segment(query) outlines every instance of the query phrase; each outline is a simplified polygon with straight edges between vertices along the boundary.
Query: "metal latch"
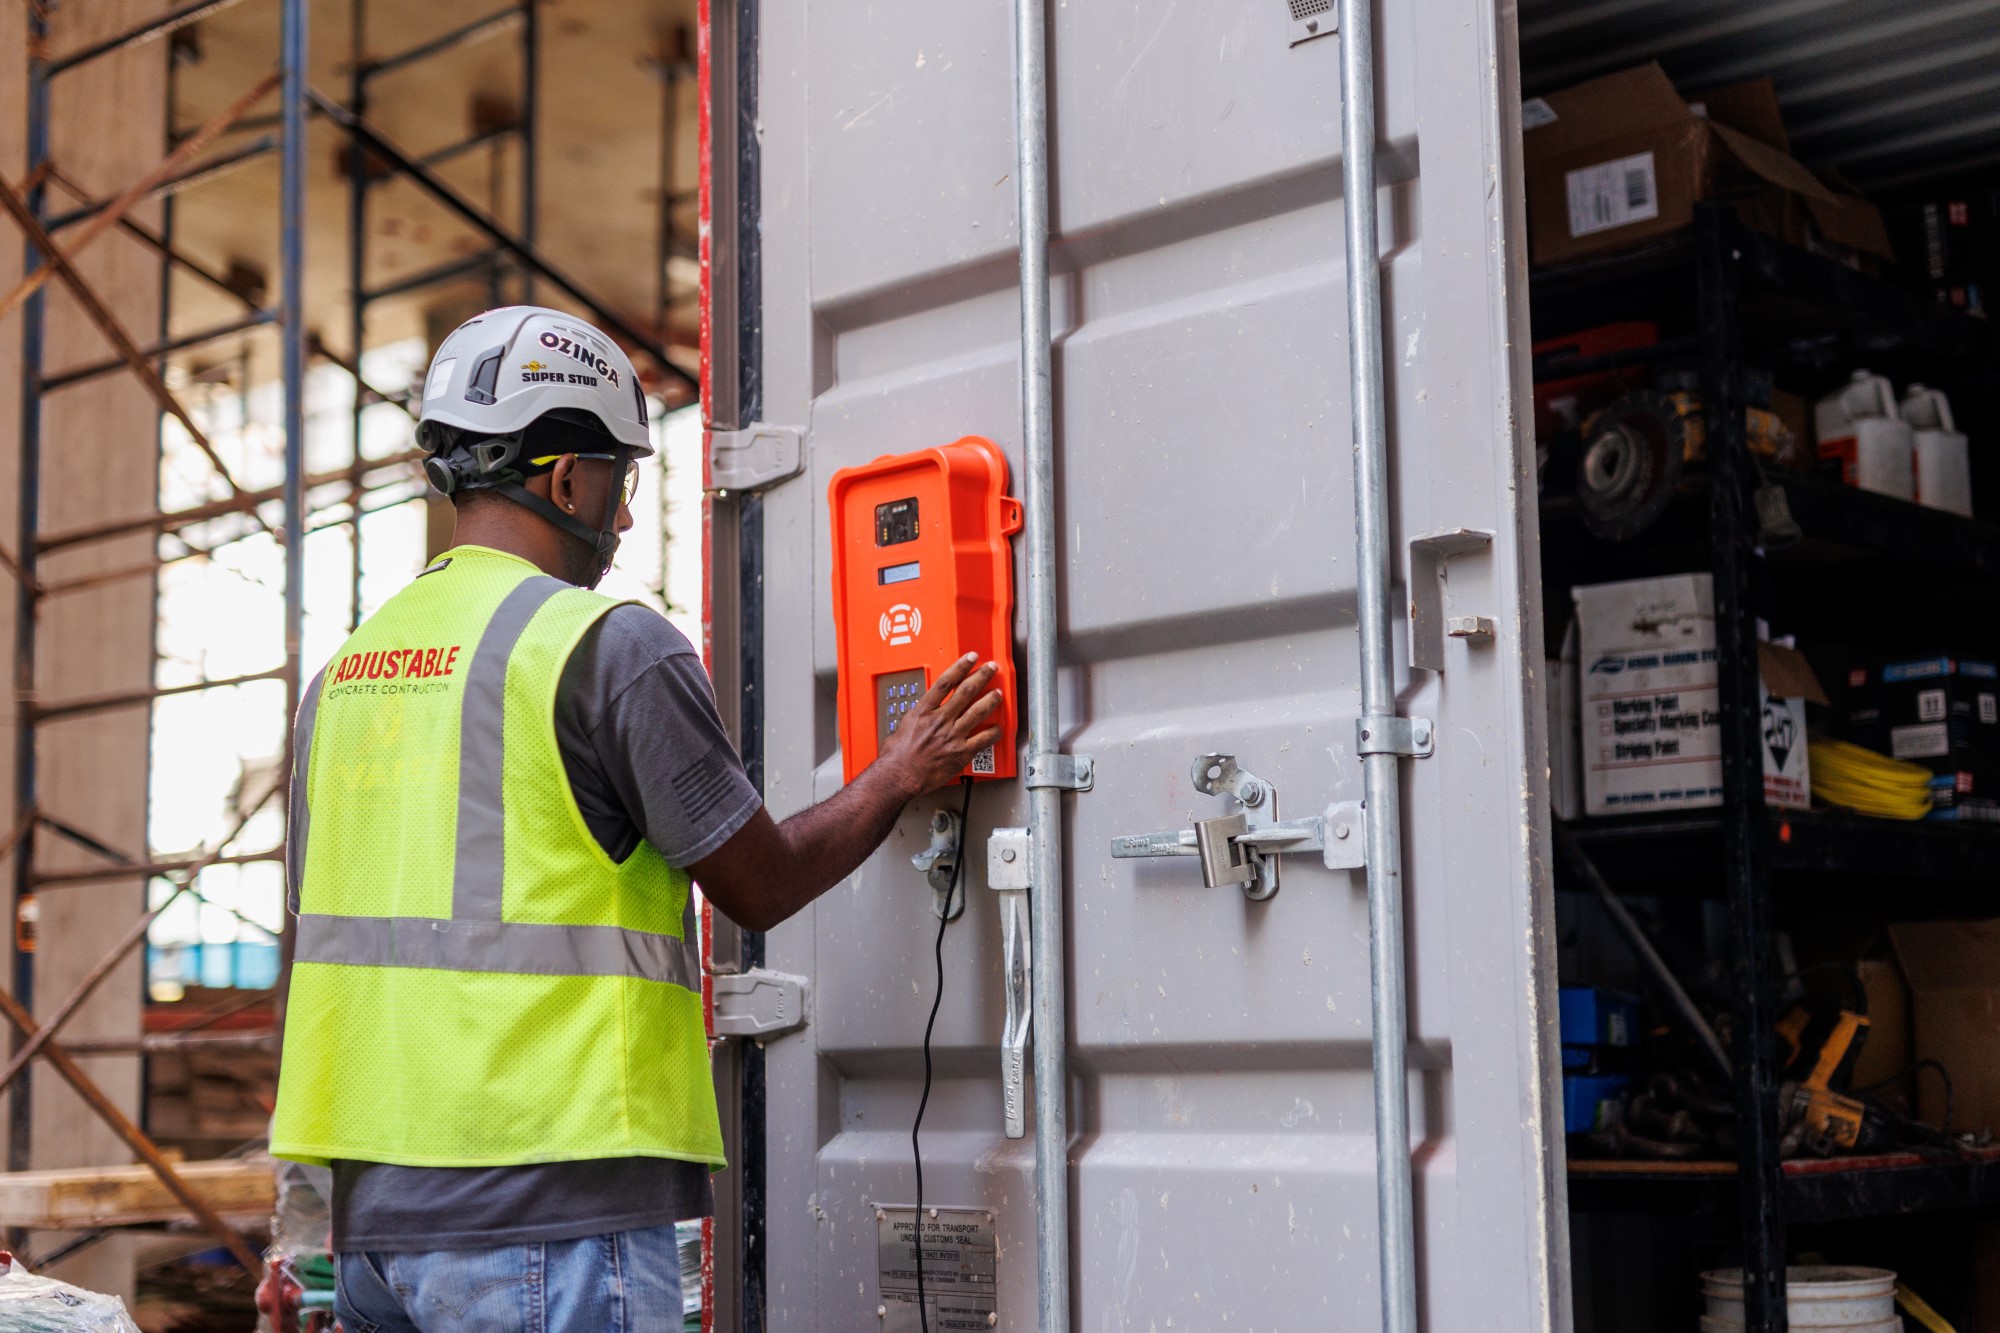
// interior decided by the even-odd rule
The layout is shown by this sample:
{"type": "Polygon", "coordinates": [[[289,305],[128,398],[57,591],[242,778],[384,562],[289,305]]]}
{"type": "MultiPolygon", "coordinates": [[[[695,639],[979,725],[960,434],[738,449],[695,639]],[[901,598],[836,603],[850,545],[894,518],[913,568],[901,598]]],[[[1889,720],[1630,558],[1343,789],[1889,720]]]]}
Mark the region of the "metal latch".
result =
{"type": "Polygon", "coordinates": [[[1032,833],[1027,827],[997,827],[988,838],[987,876],[988,886],[999,894],[1005,1014],[1001,1048],[1004,1131],[1007,1138],[1018,1139],[1025,1137],[1026,1053],[1032,1018],[1031,941],[1027,899],[1032,879],[1031,865],[1032,833]]]}
{"type": "Polygon", "coordinates": [[[1320,851],[1324,865],[1332,869],[1355,869],[1364,865],[1363,806],[1358,800],[1329,804],[1320,814],[1289,820],[1279,818],[1277,790],[1271,783],[1238,766],[1232,754],[1204,754],[1196,758],[1190,775],[1198,792],[1230,797],[1241,807],[1235,812],[1196,822],[1193,828],[1113,838],[1110,854],[1117,859],[1187,856],[1199,857],[1205,887],[1240,884],[1246,897],[1259,902],[1273,897],[1279,889],[1279,857],[1282,853],[1320,851]]]}
{"type": "Polygon", "coordinates": [[[803,431],[797,427],[758,424],[739,429],[708,428],[709,489],[714,492],[742,492],[762,490],[799,474],[804,469],[803,431]]]}
{"type": "Polygon", "coordinates": [[[717,973],[711,977],[714,1008],[713,1029],[717,1037],[743,1037],[762,1042],[806,1025],[807,978],[757,968],[742,973],[717,973]]]}
{"type": "Polygon", "coordinates": [[[962,827],[959,812],[940,808],[933,814],[929,827],[930,843],[924,850],[911,857],[912,866],[925,873],[934,896],[933,914],[941,919],[955,920],[962,914],[964,903],[963,885],[953,889],[958,876],[958,860],[962,843],[962,827]]]}

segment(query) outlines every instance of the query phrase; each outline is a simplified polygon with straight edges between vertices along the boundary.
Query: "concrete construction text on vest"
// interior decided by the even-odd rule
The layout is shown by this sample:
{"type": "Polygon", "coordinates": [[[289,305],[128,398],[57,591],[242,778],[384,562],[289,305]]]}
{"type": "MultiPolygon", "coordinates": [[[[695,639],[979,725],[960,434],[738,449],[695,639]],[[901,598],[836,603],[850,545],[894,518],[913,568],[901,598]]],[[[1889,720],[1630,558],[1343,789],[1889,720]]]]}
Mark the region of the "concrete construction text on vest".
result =
{"type": "MultiPolygon", "coordinates": [[[[388,681],[401,677],[410,681],[454,675],[462,644],[354,653],[345,656],[336,664],[326,692],[328,697],[377,692],[377,687],[357,682],[388,681]]],[[[417,687],[405,685],[384,692],[413,692],[417,687]]],[[[432,689],[447,689],[442,681],[432,689]]]]}

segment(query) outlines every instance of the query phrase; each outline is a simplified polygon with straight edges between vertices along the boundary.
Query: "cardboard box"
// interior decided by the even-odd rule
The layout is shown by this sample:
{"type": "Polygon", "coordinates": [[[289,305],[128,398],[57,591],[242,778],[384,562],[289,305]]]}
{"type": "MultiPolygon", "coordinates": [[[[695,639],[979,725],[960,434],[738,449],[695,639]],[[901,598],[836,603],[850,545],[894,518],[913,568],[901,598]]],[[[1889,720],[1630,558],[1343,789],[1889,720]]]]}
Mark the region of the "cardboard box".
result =
{"type": "MultiPolygon", "coordinates": [[[[1856,963],[1856,971],[1865,994],[1869,1020],[1868,1035],[1851,1073],[1852,1087],[1869,1087],[1896,1079],[1908,1070],[1912,1061],[1912,1007],[1909,987],[1897,963],[1892,958],[1863,958],[1856,963]]],[[[1920,1073],[1919,1079],[1931,1077],[1920,1073]]]]}
{"type": "MultiPolygon", "coordinates": [[[[1711,575],[1689,574],[1573,588],[1580,646],[1579,723],[1586,815],[1716,806],[1723,801],[1718,675],[1711,575]]],[[[1777,808],[1806,809],[1811,805],[1804,702],[1826,700],[1803,657],[1781,644],[1759,646],[1760,714],[1766,803],[1777,808]]]]}
{"type": "Polygon", "coordinates": [[[2000,283],[2000,189],[1961,190],[1922,201],[1897,216],[1897,249],[1905,272],[1920,289],[1942,303],[1982,317],[1989,315],[1996,283],[2000,283]]]}
{"type": "MultiPolygon", "coordinates": [[[[1939,1060],[1952,1081],[1952,1131],[2000,1128],[2000,919],[1976,922],[1926,922],[1890,926],[1890,937],[1911,989],[1915,1058],[1939,1060]]],[[[1942,1081],[1928,1076],[1918,1083],[1917,1113],[1927,1124],[1942,1125],[1944,1095],[1942,1081]]]]}
{"type": "Polygon", "coordinates": [[[1682,98],[1657,63],[1649,63],[1537,98],[1524,106],[1524,139],[1531,259],[1538,266],[1621,250],[1673,234],[1692,223],[1697,202],[1728,200],[1746,223],[1799,245],[1814,243],[1891,260],[1894,254],[1878,212],[1859,196],[1829,185],[1791,157],[1774,90],[1766,79],[1709,91],[1692,103],[1682,98]]]}
{"type": "Polygon", "coordinates": [[[1847,730],[1855,743],[1930,769],[1940,779],[1933,784],[1933,799],[1940,811],[2000,800],[2000,667],[1991,661],[1940,653],[1921,657],[1871,662],[1850,669],[1844,705],[1847,730]]]}

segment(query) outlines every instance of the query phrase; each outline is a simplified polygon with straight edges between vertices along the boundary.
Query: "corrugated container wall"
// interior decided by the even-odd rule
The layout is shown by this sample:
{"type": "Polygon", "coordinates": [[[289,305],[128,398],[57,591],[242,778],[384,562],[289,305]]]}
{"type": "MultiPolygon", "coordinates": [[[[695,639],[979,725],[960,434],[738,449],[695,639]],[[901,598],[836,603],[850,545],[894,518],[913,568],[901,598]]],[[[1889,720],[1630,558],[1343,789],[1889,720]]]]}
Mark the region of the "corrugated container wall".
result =
{"type": "MultiPolygon", "coordinates": [[[[1049,4],[1060,654],[1064,749],[1095,759],[1094,788],[1065,798],[1074,1328],[1082,1330],[1379,1328],[1365,876],[1289,855],[1273,900],[1203,887],[1195,859],[1114,860],[1114,837],[1180,827],[1236,807],[1191,787],[1193,758],[1222,751],[1273,784],[1287,816],[1361,798],[1354,493],[1341,192],[1339,36],[1292,43],[1314,1],[1049,4]]],[[[1404,765],[1411,1058],[1421,1308],[1432,1332],[1566,1328],[1568,1300],[1555,1063],[1531,427],[1526,411],[1527,314],[1513,9],[1484,0],[1402,0],[1376,16],[1380,221],[1398,603],[1436,606],[1471,632],[1420,645],[1439,670],[1407,666],[1410,624],[1396,626],[1401,711],[1436,722],[1436,754],[1404,765]],[[1412,544],[1455,532],[1444,558],[1408,587],[1412,544]]],[[[826,492],[837,468],[978,433],[999,442],[1021,476],[1012,6],[909,0],[763,6],[756,49],[762,421],[804,429],[806,469],[762,495],[763,744],[768,802],[782,817],[839,786],[826,492]]],[[[932,985],[933,895],[909,860],[954,789],[918,803],[860,872],[768,938],[767,966],[811,979],[810,1024],[768,1045],[768,1328],[843,1333],[882,1326],[877,1208],[912,1202],[911,1134],[932,985]]],[[[989,831],[1028,822],[1026,791],[1013,781],[975,788],[967,844],[969,907],[946,934],[935,1090],[924,1132],[926,1204],[996,1214],[998,1328],[1035,1327],[1034,1142],[1003,1137],[998,1048],[1004,1008],[997,906],[982,874],[989,831]]]]}

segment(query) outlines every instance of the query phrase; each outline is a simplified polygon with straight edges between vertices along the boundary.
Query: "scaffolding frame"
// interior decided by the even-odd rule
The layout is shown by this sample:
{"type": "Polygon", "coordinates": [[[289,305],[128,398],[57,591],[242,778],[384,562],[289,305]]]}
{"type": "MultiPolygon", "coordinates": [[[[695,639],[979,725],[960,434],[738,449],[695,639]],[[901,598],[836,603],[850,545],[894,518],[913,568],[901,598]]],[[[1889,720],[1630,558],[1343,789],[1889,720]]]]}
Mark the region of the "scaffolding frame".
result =
{"type": "MultiPolygon", "coordinates": [[[[12,855],[11,987],[0,993],[0,1013],[11,1027],[10,1056],[0,1078],[8,1094],[9,1170],[26,1169],[32,1131],[29,1083],[36,1060],[55,1070],[182,1204],[253,1275],[262,1276],[262,1260],[240,1234],[191,1190],[153,1140],[71,1058],[106,1044],[58,1042],[61,1026],[136,947],[165,906],[185,895],[202,901],[196,881],[210,866],[282,859],[282,849],[228,854],[229,843],[278,796],[292,767],[290,727],[274,781],[223,837],[198,856],[162,859],[112,847],[38,802],[40,724],[57,718],[150,704],[159,698],[264,680],[284,681],[287,719],[297,714],[303,682],[304,542],[309,532],[351,525],[350,620],[360,620],[361,533],[366,497],[410,478],[417,450],[371,459],[362,452],[361,418],[368,407],[389,402],[416,416],[409,398],[376,390],[361,377],[368,304],[484,271],[496,296],[504,273],[518,276],[524,301],[543,280],[591,313],[606,330],[651,361],[694,402],[699,382],[666,354],[664,312],[657,337],[642,332],[540,253],[536,245],[535,108],[539,38],[535,0],[523,0],[391,56],[365,61],[365,0],[352,0],[353,74],[346,106],[310,86],[307,74],[308,0],[282,0],[278,67],[191,134],[171,137],[167,155],[111,198],[90,198],[50,159],[50,82],[102,57],[168,36],[242,0],[198,0],[52,61],[47,55],[48,17],[40,5],[29,5],[27,175],[16,185],[0,179],[0,205],[24,240],[23,278],[13,293],[0,297],[0,319],[17,311],[23,321],[19,521],[14,552],[0,544],[0,569],[16,583],[16,803],[14,822],[0,838],[0,860],[12,855]],[[174,561],[204,556],[259,531],[279,537],[284,555],[284,665],[251,674],[43,702],[36,678],[38,612],[45,599],[129,578],[152,577],[174,561]],[[48,394],[120,370],[138,378],[165,417],[179,421],[229,492],[225,498],[103,521],[51,534],[40,527],[42,397],[48,394]],[[522,100],[514,122],[418,157],[402,151],[364,118],[371,79],[515,27],[522,33],[522,100]],[[284,479],[276,487],[244,490],[163,377],[168,354],[250,336],[270,325],[279,332],[284,479]],[[280,156],[279,303],[268,307],[175,247],[172,204],[176,196],[275,153],[280,156]],[[168,879],[173,890],[159,906],[148,907],[75,989],[38,1020],[33,953],[20,936],[39,891],[98,878],[168,879]],[[334,124],[348,143],[350,340],[346,358],[331,352],[306,326],[303,264],[306,129],[315,115],[334,124]],[[366,288],[367,192],[389,178],[409,179],[431,200],[488,238],[486,251],[373,289],[366,288]],[[161,308],[156,338],[141,346],[70,261],[83,247],[115,228],[161,256],[161,308]],[[305,470],[305,373],[311,358],[337,365],[355,385],[347,466],[310,475],[305,470]],[[521,225],[512,230],[436,176],[433,167],[510,135],[520,140],[521,225]],[[118,356],[48,376],[43,367],[46,285],[53,280],[66,289],[118,356]],[[137,533],[155,535],[150,559],[54,583],[39,576],[42,555],[137,533]],[[179,270],[230,296],[244,308],[240,317],[184,336],[170,335],[172,273],[179,270]],[[101,869],[37,871],[34,848],[43,833],[82,847],[105,863],[101,869]],[[183,530],[232,516],[243,519],[242,530],[201,547],[182,536],[183,530]],[[230,129],[270,128],[281,132],[205,157],[206,148],[230,129]],[[308,491],[346,481],[331,519],[308,508],[308,491]],[[158,231],[129,218],[130,211],[153,198],[165,201],[158,231]],[[275,119],[246,116],[275,89],[281,98],[275,119]],[[71,195],[71,207],[50,211],[51,184],[71,195]],[[182,552],[161,552],[158,538],[178,537],[182,552]],[[282,507],[276,524],[264,512],[275,501],[282,507]]],[[[281,925],[280,1023],[293,942],[288,918],[281,925]]],[[[672,240],[670,220],[662,218],[661,263],[672,240]]],[[[169,114],[173,111],[173,55],[169,52],[169,114]]]]}

